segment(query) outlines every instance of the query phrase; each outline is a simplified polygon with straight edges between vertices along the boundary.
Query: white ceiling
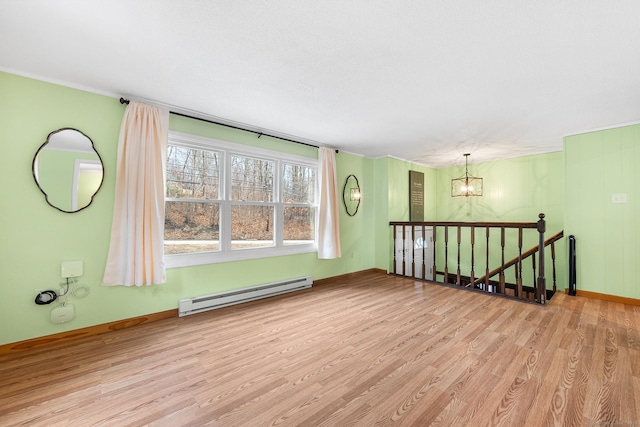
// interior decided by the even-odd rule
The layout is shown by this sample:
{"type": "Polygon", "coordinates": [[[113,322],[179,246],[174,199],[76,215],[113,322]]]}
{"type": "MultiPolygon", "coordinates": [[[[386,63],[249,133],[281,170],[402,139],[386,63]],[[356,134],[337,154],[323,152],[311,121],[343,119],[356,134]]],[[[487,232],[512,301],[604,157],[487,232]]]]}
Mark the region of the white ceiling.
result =
{"type": "Polygon", "coordinates": [[[0,69],[95,92],[150,101],[198,115],[212,117],[277,134],[370,157],[391,156],[435,167],[464,164],[462,153],[471,152],[471,163],[561,150],[564,135],[640,121],[640,1],[636,0],[233,0],[1,0],[0,5],[0,69]]]}

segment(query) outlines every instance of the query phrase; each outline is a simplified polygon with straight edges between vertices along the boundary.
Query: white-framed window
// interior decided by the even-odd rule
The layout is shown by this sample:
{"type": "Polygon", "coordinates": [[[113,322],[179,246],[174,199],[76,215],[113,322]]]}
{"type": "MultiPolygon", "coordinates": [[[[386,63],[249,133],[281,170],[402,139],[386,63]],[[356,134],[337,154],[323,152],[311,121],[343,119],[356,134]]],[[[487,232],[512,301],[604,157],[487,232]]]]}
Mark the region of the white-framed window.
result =
{"type": "Polygon", "coordinates": [[[317,185],[317,159],[246,146],[225,141],[170,131],[167,153],[165,206],[165,263],[167,268],[303,253],[316,251],[317,185]]]}

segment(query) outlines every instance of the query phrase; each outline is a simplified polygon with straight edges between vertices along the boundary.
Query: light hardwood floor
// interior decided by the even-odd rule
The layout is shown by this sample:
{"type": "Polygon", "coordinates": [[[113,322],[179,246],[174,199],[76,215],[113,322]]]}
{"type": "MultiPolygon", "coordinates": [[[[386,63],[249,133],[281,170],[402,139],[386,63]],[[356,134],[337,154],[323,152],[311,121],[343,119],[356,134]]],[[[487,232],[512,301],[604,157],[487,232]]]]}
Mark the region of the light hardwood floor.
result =
{"type": "Polygon", "coordinates": [[[0,356],[0,425],[85,426],[159,425],[164,426],[347,426],[351,425],[444,426],[640,426],[640,307],[558,294],[544,307],[372,272],[347,281],[317,286],[313,289],[186,317],[168,319],[115,332],[8,355],[0,356]]]}

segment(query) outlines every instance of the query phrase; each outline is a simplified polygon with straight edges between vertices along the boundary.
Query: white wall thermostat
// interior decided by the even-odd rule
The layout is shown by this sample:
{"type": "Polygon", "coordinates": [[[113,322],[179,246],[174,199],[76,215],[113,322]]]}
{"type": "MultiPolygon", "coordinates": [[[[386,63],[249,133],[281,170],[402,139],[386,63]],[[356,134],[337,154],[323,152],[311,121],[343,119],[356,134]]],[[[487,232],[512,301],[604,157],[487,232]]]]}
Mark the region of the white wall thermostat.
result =
{"type": "Polygon", "coordinates": [[[52,309],[50,318],[51,322],[56,323],[63,323],[67,322],[71,320],[75,317],[75,309],[73,304],[67,304],[56,307],[52,309]]]}

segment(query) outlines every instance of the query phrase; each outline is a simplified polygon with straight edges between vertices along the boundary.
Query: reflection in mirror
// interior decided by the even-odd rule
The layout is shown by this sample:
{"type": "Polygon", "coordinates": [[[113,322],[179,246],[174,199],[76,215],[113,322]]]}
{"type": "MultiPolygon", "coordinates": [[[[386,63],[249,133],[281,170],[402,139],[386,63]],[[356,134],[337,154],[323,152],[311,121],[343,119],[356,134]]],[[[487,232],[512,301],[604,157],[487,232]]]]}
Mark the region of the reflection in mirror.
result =
{"type": "Polygon", "coordinates": [[[63,128],[50,133],[45,141],[36,154],[33,161],[33,174],[36,182],[49,204],[63,212],[70,213],[79,211],[89,206],[102,184],[104,171],[100,156],[94,148],[93,143],[90,138],[78,130],[70,128],[63,128]]]}
{"type": "Polygon", "coordinates": [[[355,175],[351,174],[346,178],[345,183],[343,189],[343,202],[346,211],[349,216],[354,216],[358,211],[360,204],[362,195],[358,180],[355,175]]]}

